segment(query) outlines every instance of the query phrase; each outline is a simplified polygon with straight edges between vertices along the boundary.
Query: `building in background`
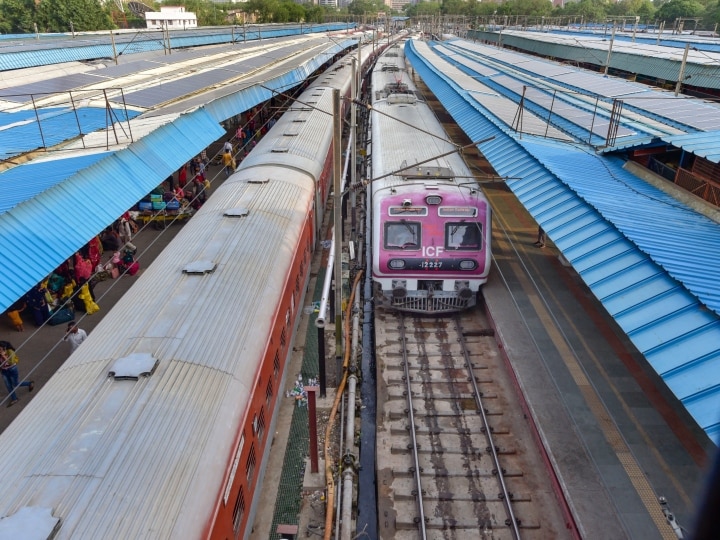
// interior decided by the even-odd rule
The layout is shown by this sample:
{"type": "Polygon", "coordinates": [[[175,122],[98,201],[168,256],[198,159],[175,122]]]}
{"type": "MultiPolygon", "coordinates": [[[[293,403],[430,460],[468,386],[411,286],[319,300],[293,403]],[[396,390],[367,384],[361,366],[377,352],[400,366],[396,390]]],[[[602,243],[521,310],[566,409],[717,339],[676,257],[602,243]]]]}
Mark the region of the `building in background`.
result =
{"type": "Polygon", "coordinates": [[[162,6],[159,12],[145,12],[144,14],[148,29],[158,29],[162,28],[175,29],[197,28],[197,17],[195,13],[185,11],[185,7],[181,6],[162,6]]]}

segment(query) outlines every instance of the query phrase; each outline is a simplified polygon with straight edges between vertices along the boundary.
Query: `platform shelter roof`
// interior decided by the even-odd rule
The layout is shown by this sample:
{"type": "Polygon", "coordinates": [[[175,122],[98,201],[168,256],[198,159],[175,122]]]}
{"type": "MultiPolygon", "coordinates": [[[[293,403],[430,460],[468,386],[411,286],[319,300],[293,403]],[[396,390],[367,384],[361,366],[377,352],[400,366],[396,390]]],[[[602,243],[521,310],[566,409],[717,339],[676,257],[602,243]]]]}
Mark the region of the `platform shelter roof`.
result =
{"type": "Polygon", "coordinates": [[[132,30],[105,32],[84,32],[73,35],[63,34],[42,34],[32,35],[17,36],[13,39],[6,36],[0,43],[0,71],[63,63],[73,61],[86,61],[100,59],[112,59],[117,57],[155,51],[167,51],[169,43],[171,53],[176,49],[222,44],[233,44],[248,41],[278,37],[349,30],[355,27],[355,23],[328,23],[322,24],[256,25],[215,27],[203,27],[190,30],[182,30],[170,31],[167,41],[161,30],[132,30]]]}
{"type": "MultiPolygon", "coordinates": [[[[591,64],[604,68],[608,60],[608,51],[611,41],[611,35],[580,35],[576,34],[532,32],[503,28],[473,31],[469,34],[477,39],[503,44],[501,46],[573,63],[591,64]]],[[[613,40],[612,50],[609,59],[609,68],[673,83],[677,81],[684,52],[682,48],[620,40],[613,40]]],[[[720,51],[706,50],[698,50],[694,47],[689,51],[683,76],[686,83],[702,88],[720,89],[720,51]]]]}
{"type": "Polygon", "coordinates": [[[471,140],[493,139],[478,147],[499,174],[508,178],[507,184],[612,316],[697,422],[717,444],[720,439],[720,371],[716,367],[720,358],[720,286],[715,269],[720,267],[720,225],[626,171],[620,158],[599,155],[581,145],[524,134],[520,137],[500,121],[494,112],[483,108],[467,91],[454,82],[452,64],[442,65],[427,44],[409,41],[405,52],[413,66],[471,140]]]}
{"type": "Polygon", "coordinates": [[[674,135],[666,135],[660,138],[663,141],[693,154],[704,158],[713,163],[720,163],[720,130],[705,132],[674,135]]]}
{"type": "MultiPolygon", "coordinates": [[[[150,104],[142,110],[130,109],[130,122],[117,122],[86,134],[72,141],[6,160],[5,169],[0,172],[0,186],[14,186],[0,192],[0,287],[0,312],[4,311],[67,259],[170,175],[212,143],[226,136],[223,121],[299,84],[336,53],[357,43],[357,38],[302,36],[294,51],[285,52],[280,60],[269,53],[280,46],[267,39],[267,51],[260,51],[267,62],[222,84],[198,91],[194,84],[190,95],[180,95],[168,102],[150,104]]],[[[127,84],[160,85],[167,81],[141,75],[150,66],[142,62],[124,75],[127,84]]],[[[176,75],[183,70],[197,71],[197,55],[185,59],[188,64],[178,63],[170,67],[176,75]]],[[[23,109],[15,103],[3,102],[0,96],[0,104],[9,109],[23,109]]],[[[123,86],[123,81],[119,75],[112,83],[114,87],[123,86]]],[[[35,115],[25,112],[24,120],[35,115]]],[[[221,53],[215,62],[224,62],[221,53]]],[[[209,55],[204,64],[212,63],[209,55]]]]}

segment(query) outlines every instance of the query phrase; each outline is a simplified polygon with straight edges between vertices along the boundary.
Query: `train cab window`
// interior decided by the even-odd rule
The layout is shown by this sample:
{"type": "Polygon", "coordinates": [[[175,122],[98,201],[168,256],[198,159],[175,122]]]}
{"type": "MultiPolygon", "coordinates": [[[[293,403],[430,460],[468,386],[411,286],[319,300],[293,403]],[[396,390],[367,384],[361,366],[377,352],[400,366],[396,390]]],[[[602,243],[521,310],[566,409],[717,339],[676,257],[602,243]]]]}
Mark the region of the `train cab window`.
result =
{"type": "Polygon", "coordinates": [[[403,221],[396,222],[386,222],[384,228],[384,245],[385,249],[394,250],[394,249],[403,250],[416,250],[420,249],[421,243],[421,227],[420,223],[414,222],[403,221]]]}
{"type": "Polygon", "coordinates": [[[457,223],[447,223],[445,226],[445,250],[475,251],[480,250],[482,246],[482,236],[481,225],[476,222],[461,222],[457,223]]]}

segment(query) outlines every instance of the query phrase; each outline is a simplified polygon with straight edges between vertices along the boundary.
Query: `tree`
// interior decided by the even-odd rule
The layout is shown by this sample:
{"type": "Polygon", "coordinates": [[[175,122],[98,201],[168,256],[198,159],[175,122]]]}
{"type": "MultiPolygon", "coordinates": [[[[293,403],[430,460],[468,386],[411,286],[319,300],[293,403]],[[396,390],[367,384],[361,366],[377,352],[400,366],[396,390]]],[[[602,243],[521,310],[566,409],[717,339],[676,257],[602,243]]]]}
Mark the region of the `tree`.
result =
{"type": "Polygon", "coordinates": [[[33,24],[35,12],[35,4],[33,0],[4,0],[0,2],[0,33],[6,34],[11,33],[30,33],[34,32],[34,28],[33,24]]]}
{"type": "MultiPolygon", "coordinates": [[[[198,26],[215,26],[228,24],[227,14],[223,6],[202,0],[166,0],[163,4],[173,6],[183,6],[187,12],[195,13],[198,22],[198,26]]],[[[143,3],[150,4],[147,0],[143,3]]]]}
{"type": "Polygon", "coordinates": [[[85,31],[102,30],[114,28],[109,9],[100,4],[99,0],[42,0],[37,7],[35,20],[42,32],[70,32],[71,24],[75,31],[85,31]]]}
{"type": "Polygon", "coordinates": [[[469,0],[467,10],[467,14],[472,17],[484,17],[491,16],[497,9],[497,5],[493,2],[482,2],[475,0],[469,0]]]}
{"type": "Polygon", "coordinates": [[[440,7],[440,12],[445,15],[445,14],[452,15],[457,15],[464,14],[467,10],[467,4],[465,0],[443,0],[440,7]]]}
{"type": "Polygon", "coordinates": [[[656,9],[650,0],[620,0],[618,3],[609,5],[608,14],[619,16],[640,16],[647,19],[652,18],[656,9]]]}
{"type": "Polygon", "coordinates": [[[354,15],[367,16],[373,19],[376,17],[377,13],[382,12],[389,13],[391,10],[380,0],[354,0],[346,6],[349,14],[354,15]]]}
{"type": "Polygon", "coordinates": [[[574,2],[566,3],[562,11],[562,16],[578,16],[583,17],[585,21],[601,21],[605,19],[607,12],[607,4],[601,0],[581,0],[578,2],[574,2]]]}
{"type": "Polygon", "coordinates": [[[694,0],[671,0],[659,8],[656,14],[657,17],[667,23],[671,23],[680,17],[699,17],[704,13],[704,8],[701,4],[694,0]]]}
{"type": "Polygon", "coordinates": [[[323,23],[325,18],[325,9],[321,6],[317,5],[305,4],[304,6],[306,10],[305,18],[306,22],[319,23],[323,23]]]}
{"type": "Polygon", "coordinates": [[[432,2],[422,1],[415,4],[408,4],[406,7],[406,15],[412,17],[432,16],[439,14],[440,10],[440,5],[436,2],[432,2]]]}
{"type": "Polygon", "coordinates": [[[720,23],[720,1],[706,5],[706,9],[703,22],[710,25],[714,25],[720,23]]]}

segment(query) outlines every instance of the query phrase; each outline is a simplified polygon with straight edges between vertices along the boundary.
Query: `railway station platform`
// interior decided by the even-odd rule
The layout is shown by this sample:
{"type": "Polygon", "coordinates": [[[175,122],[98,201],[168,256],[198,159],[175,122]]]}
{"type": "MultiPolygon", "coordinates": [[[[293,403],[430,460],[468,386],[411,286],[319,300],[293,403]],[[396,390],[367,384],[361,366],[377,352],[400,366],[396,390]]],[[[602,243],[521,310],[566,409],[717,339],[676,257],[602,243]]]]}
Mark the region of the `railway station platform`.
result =
{"type": "Polygon", "coordinates": [[[582,282],[549,240],[544,248],[536,247],[537,225],[507,188],[499,183],[485,190],[496,209],[494,236],[494,266],[484,290],[485,303],[506,360],[527,403],[527,415],[547,453],[547,462],[555,470],[556,491],[564,494],[577,531],[582,538],[678,538],[665,513],[671,512],[685,534],[692,528],[708,471],[716,448],[582,282]]]}

